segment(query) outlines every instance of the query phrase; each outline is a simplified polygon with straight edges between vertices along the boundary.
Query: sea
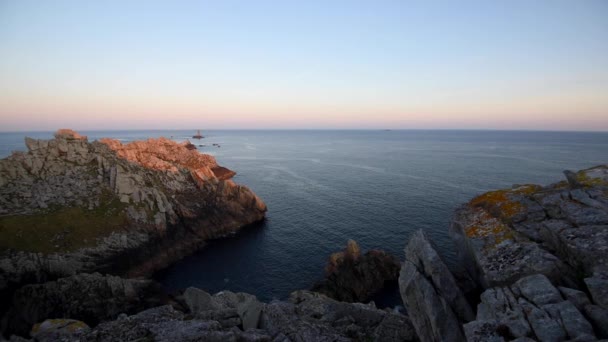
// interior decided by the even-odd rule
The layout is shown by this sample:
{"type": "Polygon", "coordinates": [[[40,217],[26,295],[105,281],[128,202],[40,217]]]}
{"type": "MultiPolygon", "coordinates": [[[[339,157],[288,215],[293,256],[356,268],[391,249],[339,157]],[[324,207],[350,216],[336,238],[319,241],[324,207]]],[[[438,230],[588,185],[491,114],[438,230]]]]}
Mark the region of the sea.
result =
{"type": "MultiPolygon", "coordinates": [[[[454,210],[477,194],[518,184],[548,184],[564,180],[563,169],[577,170],[608,163],[608,133],[585,132],[414,130],[211,130],[201,132],[205,136],[202,140],[191,139],[200,152],[215,156],[219,164],[238,172],[233,181],[249,187],[264,200],[268,207],[267,219],[263,223],[248,227],[234,236],[212,241],[200,251],[177,262],[154,276],[170,293],[192,286],[214,293],[223,290],[255,294],[262,301],[287,298],[292,291],[309,288],[324,277],[324,268],[330,254],[343,249],[350,238],[357,241],[362,250],[382,249],[403,259],[403,249],[410,235],[420,228],[426,232],[449,267],[458,268],[453,245],[448,233],[449,222],[454,210]]],[[[92,140],[106,136],[125,142],[163,136],[180,142],[190,138],[195,131],[82,131],[92,140]]],[[[52,132],[0,133],[0,157],[4,158],[13,151],[25,150],[24,136],[41,139],[52,138],[52,132]]],[[[398,289],[389,288],[374,298],[379,307],[399,306],[398,289]]]]}

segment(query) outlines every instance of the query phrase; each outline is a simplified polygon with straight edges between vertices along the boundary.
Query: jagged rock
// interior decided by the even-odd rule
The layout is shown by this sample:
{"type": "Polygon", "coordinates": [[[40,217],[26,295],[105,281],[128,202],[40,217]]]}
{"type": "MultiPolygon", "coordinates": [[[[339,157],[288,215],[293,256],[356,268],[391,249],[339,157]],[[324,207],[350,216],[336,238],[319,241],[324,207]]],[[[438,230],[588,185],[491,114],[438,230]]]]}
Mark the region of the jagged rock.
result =
{"type": "Polygon", "coordinates": [[[191,313],[200,318],[211,319],[218,321],[224,326],[234,326],[241,325],[245,330],[258,328],[259,318],[263,307],[262,303],[258,301],[255,296],[244,293],[235,293],[228,291],[222,291],[212,296],[206,292],[197,288],[191,288],[186,289],[183,295],[184,300],[191,313]]]}
{"type": "Polygon", "coordinates": [[[601,273],[597,272],[593,277],[585,278],[584,281],[588,289],[595,304],[599,305],[605,309],[608,309],[608,277],[605,273],[601,273]]]}
{"type": "Polygon", "coordinates": [[[190,287],[185,290],[183,296],[185,302],[190,311],[194,314],[210,310],[214,310],[217,309],[213,302],[212,298],[210,294],[204,291],[194,287],[190,287]]]}
{"type": "Polygon", "coordinates": [[[518,185],[511,189],[494,191],[478,196],[456,211],[450,230],[455,241],[460,259],[472,277],[482,289],[497,286],[509,286],[522,277],[538,273],[546,275],[551,281],[573,287],[580,287],[584,279],[590,289],[594,287],[594,300],[601,304],[602,298],[607,298],[606,290],[608,286],[601,278],[608,268],[608,166],[602,165],[577,172],[566,172],[568,182],[561,182],[544,187],[533,185],[518,185]]]}
{"type": "Polygon", "coordinates": [[[418,335],[422,341],[463,341],[464,337],[460,323],[471,321],[474,317],[473,312],[457,285],[454,278],[428,240],[422,231],[417,231],[410,239],[405,249],[406,259],[402,267],[399,279],[400,290],[403,301],[418,335]]]}
{"type": "Polygon", "coordinates": [[[583,311],[588,318],[590,322],[593,326],[596,332],[598,338],[608,339],[608,310],[607,310],[596,305],[586,305],[583,311]]]}
{"type": "Polygon", "coordinates": [[[142,280],[124,279],[113,276],[104,276],[97,274],[81,274],[42,284],[25,285],[14,293],[11,307],[2,320],[3,330],[24,335],[31,330],[33,324],[38,323],[50,318],[59,318],[64,317],[81,320],[90,325],[95,325],[102,320],[113,319],[121,313],[133,313],[148,307],[158,305],[161,299],[159,285],[149,280],[142,280]]]}
{"type": "MultiPolygon", "coordinates": [[[[82,273],[101,272],[132,277],[150,274],[204,246],[206,240],[231,234],[245,226],[263,219],[266,209],[265,203],[246,187],[235,184],[230,178],[235,173],[219,166],[214,157],[189,150],[185,146],[164,138],[133,142],[128,144],[109,139],[92,142],[70,130],[59,130],[52,140],[26,139],[27,153],[18,152],[0,161],[0,269],[0,297],[9,297],[14,290],[25,284],[43,282],[82,273]]],[[[0,305],[0,312],[5,309],[5,305],[0,305]]]]}
{"type": "Polygon", "coordinates": [[[377,250],[370,250],[362,256],[359,245],[354,240],[349,240],[344,251],[335,253],[330,256],[326,269],[326,278],[313,286],[312,290],[321,293],[338,300],[350,302],[363,302],[368,300],[374,294],[383,288],[387,282],[394,281],[398,278],[400,266],[397,258],[383,251],[377,250]]]}
{"type": "Polygon", "coordinates": [[[359,303],[349,303],[336,301],[318,293],[307,291],[295,291],[290,297],[289,302],[272,302],[264,306],[260,323],[260,327],[268,332],[275,338],[282,336],[295,341],[339,341],[360,340],[389,341],[411,341],[418,340],[408,317],[400,314],[377,309],[373,306],[359,303]]]}
{"type": "MultiPolygon", "coordinates": [[[[579,341],[596,341],[596,333],[593,328],[596,321],[589,322],[586,316],[577,307],[574,303],[563,297],[546,276],[538,274],[522,278],[510,287],[499,287],[487,289],[481,296],[481,302],[478,306],[477,317],[475,321],[465,324],[464,329],[468,341],[483,341],[484,337],[498,341],[534,337],[540,341],[563,341],[567,339],[579,341]]],[[[567,293],[579,303],[586,302],[575,290],[561,287],[561,293],[567,293]]],[[[601,321],[601,312],[596,311],[597,319],[601,321]]],[[[592,312],[596,308],[590,307],[592,312]]]]}
{"type": "MultiPolygon", "coordinates": [[[[275,301],[268,304],[263,304],[259,328],[249,328],[223,325],[215,319],[198,315],[191,316],[177,310],[169,305],[152,308],[130,316],[122,315],[115,320],[104,322],[85,332],[68,336],[65,341],[131,341],[146,340],[174,342],[179,341],[343,341],[380,341],[384,342],[417,341],[413,328],[408,318],[401,314],[377,309],[373,306],[364,304],[339,302],[320,294],[307,291],[297,291],[291,295],[289,301],[275,301]]],[[[246,294],[237,294],[225,291],[212,296],[215,308],[204,312],[213,311],[218,312],[240,303],[247,303],[253,296],[246,294]]],[[[191,296],[195,293],[191,288],[186,296],[191,296]]]]}

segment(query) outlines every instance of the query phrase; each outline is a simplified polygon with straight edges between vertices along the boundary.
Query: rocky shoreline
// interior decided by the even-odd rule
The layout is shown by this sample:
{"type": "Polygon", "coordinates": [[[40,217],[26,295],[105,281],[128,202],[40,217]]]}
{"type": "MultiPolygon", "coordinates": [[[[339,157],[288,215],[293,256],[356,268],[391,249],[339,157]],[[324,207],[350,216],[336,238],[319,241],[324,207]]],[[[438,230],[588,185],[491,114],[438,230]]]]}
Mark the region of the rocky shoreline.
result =
{"type": "Polygon", "coordinates": [[[59,131],[52,141],[27,140],[28,153],[17,153],[0,162],[0,249],[0,286],[3,314],[2,333],[15,341],[294,341],[597,341],[608,337],[608,166],[604,165],[576,172],[565,171],[566,180],[546,186],[521,185],[482,194],[456,210],[449,230],[465,273],[452,274],[422,230],[414,233],[406,244],[403,263],[379,250],[362,254],[354,241],[343,252],[332,254],[326,272],[328,276],[311,290],[294,291],[288,299],[263,303],[251,294],[223,291],[213,295],[194,287],[173,295],[164,294],[153,280],[125,278],[146,275],[201,247],[207,239],[226,235],[263,218],[266,207],[253,192],[229,180],[235,173],[217,165],[214,159],[165,139],[126,144],[107,139],[92,143],[72,131],[59,131]],[[387,281],[394,281],[396,277],[407,314],[363,303],[387,281]],[[84,213],[93,235],[85,235],[75,227],[58,228],[41,222],[65,219],[57,212],[73,219],[84,213]],[[15,224],[14,216],[32,223],[33,227],[54,232],[48,245],[31,238],[15,224]],[[95,219],[109,224],[113,230],[98,230],[95,219]]]}

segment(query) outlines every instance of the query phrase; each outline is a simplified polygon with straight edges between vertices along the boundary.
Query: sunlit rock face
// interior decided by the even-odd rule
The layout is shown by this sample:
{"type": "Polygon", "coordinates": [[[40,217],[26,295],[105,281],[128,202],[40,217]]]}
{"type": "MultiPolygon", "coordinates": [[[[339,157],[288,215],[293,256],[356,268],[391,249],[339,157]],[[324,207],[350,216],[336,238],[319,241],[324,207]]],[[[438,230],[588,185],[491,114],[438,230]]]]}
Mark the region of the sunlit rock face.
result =
{"type": "Polygon", "coordinates": [[[186,149],[185,145],[163,138],[124,144],[112,139],[91,142],[74,131],[62,129],[50,140],[37,140],[26,138],[27,152],[17,152],[0,161],[0,286],[0,291],[12,288],[26,282],[41,282],[82,272],[98,271],[115,274],[144,275],[159,269],[203,246],[206,240],[234,233],[244,226],[262,220],[266,210],[264,202],[249,189],[230,180],[235,173],[218,165],[214,157],[186,149]]]}

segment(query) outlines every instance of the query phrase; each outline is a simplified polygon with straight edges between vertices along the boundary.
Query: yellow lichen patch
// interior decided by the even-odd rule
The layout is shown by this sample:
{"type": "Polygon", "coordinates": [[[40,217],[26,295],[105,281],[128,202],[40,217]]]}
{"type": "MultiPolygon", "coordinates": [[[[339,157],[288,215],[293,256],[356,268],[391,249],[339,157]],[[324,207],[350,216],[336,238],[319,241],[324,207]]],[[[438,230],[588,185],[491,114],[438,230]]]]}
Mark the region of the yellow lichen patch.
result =
{"type": "Polygon", "coordinates": [[[602,178],[598,177],[590,177],[585,171],[581,171],[576,174],[576,181],[581,184],[587,187],[602,186],[608,186],[608,181],[602,178]]]}
{"type": "Polygon", "coordinates": [[[477,208],[472,220],[465,228],[464,230],[467,237],[477,239],[481,239],[485,241],[485,247],[493,247],[504,241],[509,240],[514,238],[514,232],[510,227],[488,213],[483,209],[477,208]]]}
{"type": "Polygon", "coordinates": [[[481,207],[493,211],[498,211],[501,217],[510,218],[522,211],[523,207],[520,203],[510,200],[508,196],[510,190],[499,190],[495,191],[491,191],[476,197],[469,203],[474,207],[481,207]]]}
{"type": "Polygon", "coordinates": [[[519,202],[511,199],[511,196],[521,195],[528,196],[538,191],[543,188],[537,185],[530,184],[528,185],[522,185],[512,189],[506,189],[487,192],[474,198],[470,201],[470,205],[474,207],[480,207],[497,214],[501,218],[508,220],[525,209],[523,205],[519,202]]]}
{"type": "Polygon", "coordinates": [[[90,328],[85,322],[69,319],[48,319],[43,322],[35,324],[31,330],[31,335],[34,335],[40,332],[42,329],[47,330],[65,329],[71,333],[90,328]]]}

